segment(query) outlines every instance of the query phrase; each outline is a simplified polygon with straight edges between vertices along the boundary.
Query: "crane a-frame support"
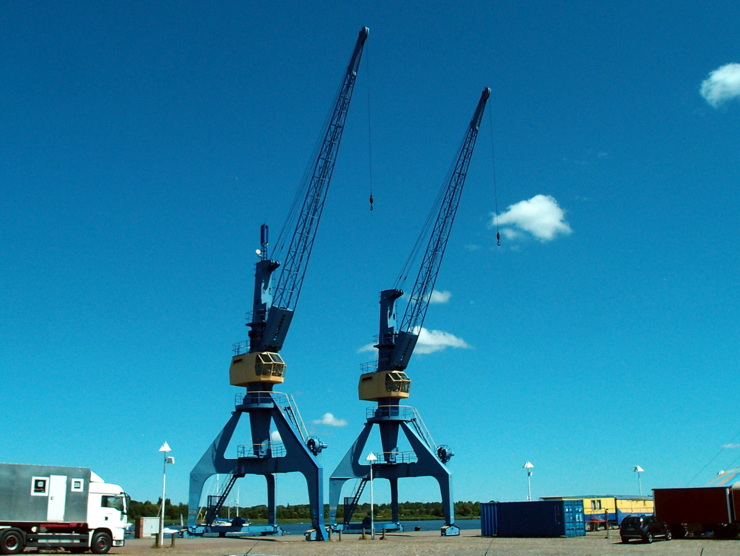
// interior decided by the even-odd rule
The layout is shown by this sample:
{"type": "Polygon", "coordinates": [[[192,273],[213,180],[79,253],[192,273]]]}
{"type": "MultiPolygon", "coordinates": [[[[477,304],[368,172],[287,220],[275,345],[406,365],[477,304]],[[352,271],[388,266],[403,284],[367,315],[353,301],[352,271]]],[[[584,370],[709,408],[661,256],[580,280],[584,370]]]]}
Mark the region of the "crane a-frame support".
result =
{"type": "MultiPolygon", "coordinates": [[[[191,472],[188,527],[192,534],[216,534],[237,533],[266,535],[284,533],[277,523],[275,489],[275,475],[279,473],[299,472],[304,475],[307,484],[312,523],[312,540],[326,540],[323,513],[323,468],[317,461],[311,449],[313,445],[301,431],[303,427],[291,396],[274,392],[247,392],[237,404],[231,417],[191,472]],[[203,526],[196,525],[201,495],[207,479],[215,474],[226,474],[236,478],[248,475],[263,475],[266,481],[267,491],[268,524],[264,526],[220,526],[207,523],[203,526]],[[258,443],[238,447],[236,458],[227,458],[225,454],[240,419],[245,413],[249,416],[252,432],[252,440],[264,439],[258,443]],[[272,421],[281,437],[281,442],[270,441],[269,429],[272,421]]],[[[228,496],[228,492],[222,492],[222,497],[228,496]]]]}
{"type": "MultiPolygon", "coordinates": [[[[399,519],[398,478],[433,477],[439,484],[445,524],[441,531],[442,535],[447,536],[459,535],[459,529],[454,523],[454,501],[452,493],[452,474],[440,458],[423,425],[417,412],[412,407],[393,405],[379,405],[368,413],[368,418],[361,432],[331,476],[329,489],[330,523],[333,528],[340,528],[337,523],[337,512],[344,483],[350,479],[369,480],[370,466],[365,463],[365,447],[373,427],[378,425],[383,449],[382,454],[375,454],[378,459],[373,465],[373,478],[389,480],[391,500],[391,523],[385,526],[386,530],[404,531],[399,519]],[[403,432],[414,454],[397,451],[399,432],[403,432]]],[[[345,527],[349,520],[346,516],[345,527]]]]}

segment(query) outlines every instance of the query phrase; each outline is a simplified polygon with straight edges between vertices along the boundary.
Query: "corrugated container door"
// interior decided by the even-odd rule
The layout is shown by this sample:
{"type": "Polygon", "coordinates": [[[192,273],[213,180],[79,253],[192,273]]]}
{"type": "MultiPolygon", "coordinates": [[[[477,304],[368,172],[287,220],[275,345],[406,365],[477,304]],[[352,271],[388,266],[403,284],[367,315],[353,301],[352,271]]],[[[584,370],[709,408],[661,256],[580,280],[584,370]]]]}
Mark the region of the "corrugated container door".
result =
{"type": "Polygon", "coordinates": [[[481,517],[481,536],[493,536],[497,534],[496,518],[497,512],[497,504],[493,502],[481,503],[480,507],[481,517]]]}
{"type": "Polygon", "coordinates": [[[563,503],[563,508],[565,517],[564,524],[565,530],[564,532],[566,537],[585,536],[585,520],[583,504],[583,500],[565,500],[563,503]]]}

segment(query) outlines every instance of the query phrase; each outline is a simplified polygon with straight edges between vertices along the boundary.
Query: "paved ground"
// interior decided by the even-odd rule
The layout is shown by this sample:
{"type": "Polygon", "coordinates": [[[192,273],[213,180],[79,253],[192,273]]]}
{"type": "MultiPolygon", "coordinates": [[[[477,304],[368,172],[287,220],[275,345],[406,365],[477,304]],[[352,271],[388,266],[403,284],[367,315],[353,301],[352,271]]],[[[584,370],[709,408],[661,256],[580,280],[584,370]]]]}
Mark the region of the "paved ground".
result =
{"type": "Polygon", "coordinates": [[[376,540],[362,540],[358,534],[344,535],[341,540],[334,534],[330,542],[307,542],[299,535],[291,535],[282,537],[205,539],[201,538],[176,538],[174,547],[167,538],[162,548],[155,548],[151,539],[138,539],[128,540],[125,547],[112,549],[110,554],[136,556],[243,556],[278,555],[282,556],[389,555],[397,556],[472,555],[600,555],[660,554],[704,556],[735,556],[740,554],[740,540],[724,541],[709,539],[690,539],[666,541],[656,541],[650,545],[633,542],[622,545],[616,532],[610,532],[609,538],[601,531],[574,538],[519,539],[480,537],[480,530],[469,530],[456,537],[441,537],[438,532],[417,532],[386,534],[385,539],[376,536],[376,540]]]}

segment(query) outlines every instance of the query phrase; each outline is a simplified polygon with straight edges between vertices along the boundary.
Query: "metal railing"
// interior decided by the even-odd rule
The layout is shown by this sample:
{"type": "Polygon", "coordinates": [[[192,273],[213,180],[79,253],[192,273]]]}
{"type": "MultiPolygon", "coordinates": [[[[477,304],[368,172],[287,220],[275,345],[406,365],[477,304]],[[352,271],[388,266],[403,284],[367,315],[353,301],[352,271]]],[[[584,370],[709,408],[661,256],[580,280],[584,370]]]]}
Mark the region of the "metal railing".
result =
{"type": "Polygon", "coordinates": [[[271,392],[267,391],[258,391],[256,392],[252,392],[240,393],[235,395],[235,407],[246,405],[274,406],[275,402],[271,392]]]}
{"type": "Polygon", "coordinates": [[[400,420],[410,423],[413,428],[430,449],[435,450],[436,445],[429,431],[423,421],[418,411],[413,406],[393,405],[379,405],[375,407],[368,407],[366,411],[366,416],[367,420],[377,420],[381,419],[386,420],[400,420]]]}
{"type": "Polygon", "coordinates": [[[368,407],[366,410],[366,419],[388,419],[392,418],[405,421],[409,421],[415,418],[416,411],[412,406],[392,405],[379,405],[375,407],[368,407]]]}
{"type": "Polygon", "coordinates": [[[379,451],[374,453],[379,460],[372,465],[408,463],[414,463],[418,462],[418,457],[416,453],[412,451],[402,451],[404,452],[397,451],[383,452],[379,451]]]}
{"type": "Polygon", "coordinates": [[[262,459],[272,457],[286,457],[286,450],[284,444],[281,442],[275,442],[269,441],[269,442],[257,444],[246,444],[237,446],[237,458],[251,458],[262,459]]]}
{"type": "Polygon", "coordinates": [[[249,391],[245,393],[240,393],[235,396],[235,406],[238,408],[246,405],[267,407],[272,406],[276,407],[285,414],[288,419],[295,427],[302,439],[304,443],[308,441],[309,437],[307,429],[292,395],[280,392],[270,391],[249,391]]]}
{"type": "Polygon", "coordinates": [[[232,344],[233,354],[234,356],[249,352],[249,340],[246,340],[232,344]]]}
{"type": "Polygon", "coordinates": [[[375,372],[378,370],[378,365],[377,360],[372,360],[374,361],[370,361],[362,363],[360,365],[361,374],[365,374],[375,372]]]}

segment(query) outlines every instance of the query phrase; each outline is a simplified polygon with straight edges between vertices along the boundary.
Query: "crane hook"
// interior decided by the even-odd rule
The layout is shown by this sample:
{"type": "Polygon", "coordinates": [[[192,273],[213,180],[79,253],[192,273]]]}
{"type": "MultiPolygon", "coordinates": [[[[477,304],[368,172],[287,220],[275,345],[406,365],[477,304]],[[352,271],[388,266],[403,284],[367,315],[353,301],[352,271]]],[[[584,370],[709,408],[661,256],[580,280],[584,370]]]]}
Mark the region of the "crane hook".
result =
{"type": "Polygon", "coordinates": [[[373,207],[374,199],[372,194],[371,192],[369,199],[370,207],[370,211],[373,211],[373,207]]]}
{"type": "Polygon", "coordinates": [[[500,235],[500,234],[498,231],[496,235],[497,241],[497,246],[501,246],[500,235]]]}

